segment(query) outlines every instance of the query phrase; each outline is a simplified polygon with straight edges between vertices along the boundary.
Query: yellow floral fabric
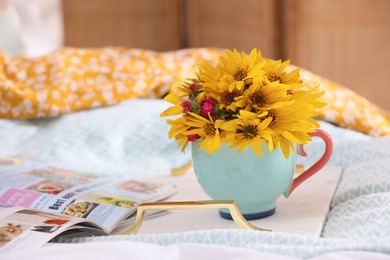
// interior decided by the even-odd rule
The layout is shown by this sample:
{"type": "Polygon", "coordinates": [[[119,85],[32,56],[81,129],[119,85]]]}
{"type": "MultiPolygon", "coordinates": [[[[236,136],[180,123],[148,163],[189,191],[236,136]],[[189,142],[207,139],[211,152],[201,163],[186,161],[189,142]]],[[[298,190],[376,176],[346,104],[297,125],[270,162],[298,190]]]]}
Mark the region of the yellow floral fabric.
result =
{"type": "MultiPolygon", "coordinates": [[[[160,98],[168,92],[172,91],[186,79],[194,76],[198,69],[197,65],[204,60],[210,62],[217,61],[219,55],[223,54],[225,50],[209,48],[186,49],[166,52],[159,52],[138,49],[109,47],[94,49],[62,48],[50,54],[38,58],[18,57],[9,57],[0,51],[0,118],[28,119],[57,116],[67,113],[98,107],[113,105],[125,100],[133,98],[160,98]]],[[[387,113],[381,110],[364,98],[358,95],[349,89],[301,69],[301,76],[306,86],[313,87],[320,85],[325,91],[324,100],[329,104],[319,112],[318,117],[335,124],[374,136],[390,135],[390,121],[387,113]]],[[[296,68],[290,65],[291,69],[296,68]]]]}
{"type": "Polygon", "coordinates": [[[321,109],[317,117],[324,120],[346,128],[348,128],[373,136],[381,136],[390,135],[390,118],[388,112],[384,111],[363,97],[348,88],[312,73],[304,69],[300,69],[300,75],[304,83],[308,87],[314,87],[318,85],[325,92],[323,99],[328,105],[322,109],[321,109]]]}
{"type": "Polygon", "coordinates": [[[210,50],[202,49],[160,53],[148,50],[116,48],[88,49],[64,48],[45,56],[37,58],[19,57],[10,57],[0,52],[0,118],[13,118],[24,119],[57,116],[66,113],[92,108],[116,104],[123,100],[138,97],[160,97],[174,85],[180,84],[183,79],[194,75],[198,60],[214,60],[218,57],[210,50]]]}

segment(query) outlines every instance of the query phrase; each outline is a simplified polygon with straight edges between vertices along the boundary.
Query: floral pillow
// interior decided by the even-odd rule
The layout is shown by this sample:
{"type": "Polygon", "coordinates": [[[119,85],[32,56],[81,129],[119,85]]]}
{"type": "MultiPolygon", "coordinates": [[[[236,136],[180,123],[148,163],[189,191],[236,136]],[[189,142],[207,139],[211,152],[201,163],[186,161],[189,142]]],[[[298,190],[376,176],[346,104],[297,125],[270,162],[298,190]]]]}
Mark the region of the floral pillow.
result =
{"type": "MultiPolygon", "coordinates": [[[[181,84],[184,79],[192,77],[197,70],[199,62],[205,60],[211,62],[216,60],[225,50],[208,48],[187,49],[165,52],[125,48],[108,48],[90,49],[62,48],[50,54],[38,58],[18,57],[10,57],[0,52],[0,118],[27,119],[57,116],[71,112],[117,104],[124,100],[143,97],[154,98],[160,98],[168,92],[181,84]]],[[[374,136],[390,135],[390,121],[388,115],[366,99],[347,88],[332,82],[308,71],[300,69],[300,73],[305,85],[309,87],[314,87],[320,84],[320,88],[325,90],[324,100],[329,104],[319,112],[318,117],[334,124],[374,136]]],[[[291,69],[297,68],[291,65],[291,69]]]]}
{"type": "Polygon", "coordinates": [[[319,87],[325,91],[323,100],[329,104],[318,112],[317,117],[334,124],[361,132],[373,136],[382,136],[390,134],[390,119],[389,114],[378,107],[363,97],[351,90],[341,85],[321,77],[306,70],[300,69],[300,75],[305,85],[309,87],[316,87],[319,83],[319,87]]]}
{"type": "Polygon", "coordinates": [[[182,50],[172,52],[160,53],[148,50],[120,48],[81,49],[73,48],[63,48],[49,54],[38,58],[31,58],[23,56],[10,57],[0,51],[0,118],[10,118],[27,119],[57,116],[71,112],[116,104],[124,100],[140,97],[162,97],[173,85],[181,84],[182,78],[187,78],[193,74],[199,60],[217,59],[217,52],[213,52],[206,49],[182,50]]]}

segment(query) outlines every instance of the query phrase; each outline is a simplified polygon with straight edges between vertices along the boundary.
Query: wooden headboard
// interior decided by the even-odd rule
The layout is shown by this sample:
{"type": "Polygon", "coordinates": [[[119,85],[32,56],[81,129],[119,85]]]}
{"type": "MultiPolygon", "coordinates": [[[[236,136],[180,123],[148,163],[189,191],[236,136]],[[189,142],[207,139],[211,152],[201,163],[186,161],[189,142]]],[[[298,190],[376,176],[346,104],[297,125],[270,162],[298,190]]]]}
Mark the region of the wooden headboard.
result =
{"type": "Polygon", "coordinates": [[[384,0],[233,0],[99,0],[91,1],[63,0],[65,44],[78,47],[98,47],[110,45],[151,49],[160,51],[191,47],[210,47],[233,48],[248,51],[255,47],[261,49],[264,56],[276,59],[291,59],[291,63],[305,68],[347,86],[385,109],[390,111],[390,103],[387,99],[390,94],[387,77],[390,68],[390,1],[384,0]]]}

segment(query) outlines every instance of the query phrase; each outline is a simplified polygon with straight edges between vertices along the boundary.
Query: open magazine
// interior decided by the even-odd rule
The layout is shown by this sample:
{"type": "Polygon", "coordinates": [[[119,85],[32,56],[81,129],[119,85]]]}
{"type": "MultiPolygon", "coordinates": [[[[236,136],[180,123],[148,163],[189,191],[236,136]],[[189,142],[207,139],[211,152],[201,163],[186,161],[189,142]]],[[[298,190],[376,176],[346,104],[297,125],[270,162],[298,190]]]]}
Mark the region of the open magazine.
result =
{"type": "Polygon", "coordinates": [[[176,190],[175,186],[135,180],[121,180],[55,168],[38,161],[9,157],[0,158],[0,253],[43,244],[55,238],[64,237],[117,234],[118,232],[130,227],[138,204],[142,202],[162,200],[173,194],[176,190]]]}

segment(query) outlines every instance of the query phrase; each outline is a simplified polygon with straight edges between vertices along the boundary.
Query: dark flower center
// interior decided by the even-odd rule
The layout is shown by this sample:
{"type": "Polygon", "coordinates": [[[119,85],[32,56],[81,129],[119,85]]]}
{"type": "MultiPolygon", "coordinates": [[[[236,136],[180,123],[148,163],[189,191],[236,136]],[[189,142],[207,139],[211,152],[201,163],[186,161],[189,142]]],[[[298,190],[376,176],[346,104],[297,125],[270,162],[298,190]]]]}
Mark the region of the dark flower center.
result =
{"type": "Polygon", "coordinates": [[[260,91],[258,92],[257,92],[252,95],[251,95],[249,99],[251,100],[253,104],[260,106],[264,105],[265,101],[265,97],[260,91]]]}
{"type": "Polygon", "coordinates": [[[268,78],[271,82],[279,81],[279,83],[283,83],[282,80],[281,76],[279,75],[275,75],[275,74],[273,75],[269,75],[268,78]]]}
{"type": "Polygon", "coordinates": [[[206,134],[206,135],[210,136],[214,136],[216,132],[216,130],[213,124],[208,124],[204,126],[204,131],[206,134]]]}
{"type": "Polygon", "coordinates": [[[241,81],[245,79],[247,75],[247,72],[245,71],[246,70],[240,69],[236,71],[233,76],[236,81],[241,81]]]}
{"type": "Polygon", "coordinates": [[[245,137],[245,138],[249,139],[253,139],[257,134],[257,130],[256,126],[252,125],[247,125],[246,127],[245,125],[242,131],[242,132],[245,137]]]}
{"type": "Polygon", "coordinates": [[[234,99],[239,96],[239,94],[232,92],[228,92],[226,93],[225,93],[223,101],[224,103],[224,105],[229,105],[236,100],[234,99]]]}
{"type": "Polygon", "coordinates": [[[275,114],[271,111],[267,114],[269,115],[267,116],[272,118],[272,120],[269,125],[269,127],[273,127],[277,122],[277,119],[275,114]]]}

